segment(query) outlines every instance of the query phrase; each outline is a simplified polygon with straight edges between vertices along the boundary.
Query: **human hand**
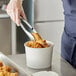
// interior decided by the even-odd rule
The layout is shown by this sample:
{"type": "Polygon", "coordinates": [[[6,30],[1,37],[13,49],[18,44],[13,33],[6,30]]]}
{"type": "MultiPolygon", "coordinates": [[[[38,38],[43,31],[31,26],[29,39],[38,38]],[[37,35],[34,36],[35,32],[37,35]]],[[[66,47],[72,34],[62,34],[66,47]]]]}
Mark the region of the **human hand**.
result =
{"type": "Polygon", "coordinates": [[[20,16],[24,18],[25,20],[26,18],[26,17],[22,8],[22,5],[21,0],[10,0],[10,1],[7,6],[6,11],[7,13],[10,17],[17,25],[18,27],[20,23],[20,16]]]}

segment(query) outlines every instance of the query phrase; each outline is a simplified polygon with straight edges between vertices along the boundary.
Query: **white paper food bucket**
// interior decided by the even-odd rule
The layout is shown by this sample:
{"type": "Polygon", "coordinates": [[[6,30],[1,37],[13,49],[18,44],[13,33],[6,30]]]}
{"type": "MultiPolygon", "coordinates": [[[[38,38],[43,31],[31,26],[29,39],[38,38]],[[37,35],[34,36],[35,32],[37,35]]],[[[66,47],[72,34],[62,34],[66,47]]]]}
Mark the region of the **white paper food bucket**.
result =
{"type": "Polygon", "coordinates": [[[25,45],[26,59],[26,63],[28,67],[36,69],[42,69],[46,68],[51,67],[52,59],[53,48],[54,44],[52,42],[48,41],[47,42],[49,45],[50,43],[50,46],[46,48],[34,48],[28,47],[25,45]]]}

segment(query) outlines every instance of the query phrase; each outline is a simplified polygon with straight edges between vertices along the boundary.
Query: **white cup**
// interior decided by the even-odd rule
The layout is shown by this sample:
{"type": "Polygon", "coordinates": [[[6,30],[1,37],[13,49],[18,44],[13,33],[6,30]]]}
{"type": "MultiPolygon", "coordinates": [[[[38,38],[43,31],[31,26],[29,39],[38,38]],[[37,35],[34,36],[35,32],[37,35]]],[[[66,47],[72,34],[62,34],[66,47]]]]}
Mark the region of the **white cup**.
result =
{"type": "Polygon", "coordinates": [[[50,41],[46,41],[50,46],[46,48],[32,48],[25,45],[26,59],[26,65],[31,68],[38,69],[42,69],[51,67],[52,60],[52,56],[53,48],[54,44],[50,41]]]}

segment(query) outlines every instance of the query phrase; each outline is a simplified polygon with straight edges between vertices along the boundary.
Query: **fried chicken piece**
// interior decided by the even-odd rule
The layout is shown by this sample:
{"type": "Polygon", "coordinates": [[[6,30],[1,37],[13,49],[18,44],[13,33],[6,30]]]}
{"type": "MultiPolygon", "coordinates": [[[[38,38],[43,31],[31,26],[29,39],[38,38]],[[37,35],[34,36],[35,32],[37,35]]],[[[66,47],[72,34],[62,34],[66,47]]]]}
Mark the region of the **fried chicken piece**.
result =
{"type": "Polygon", "coordinates": [[[27,43],[23,44],[29,47],[36,48],[45,48],[50,46],[46,43],[46,40],[43,40],[39,34],[37,33],[32,33],[32,34],[34,38],[34,40],[26,42],[27,43]]]}
{"type": "Polygon", "coordinates": [[[0,72],[2,70],[3,64],[1,60],[0,63],[0,72]]]}
{"type": "Polygon", "coordinates": [[[2,61],[0,61],[0,67],[4,66],[3,65],[2,61]]]}
{"type": "Polygon", "coordinates": [[[50,46],[46,43],[46,40],[43,40],[39,34],[37,33],[32,33],[32,34],[34,38],[34,40],[26,42],[27,43],[23,44],[29,47],[36,48],[45,48],[50,46]]]}
{"type": "Polygon", "coordinates": [[[3,72],[1,70],[0,72],[0,76],[5,76],[3,72]]]}
{"type": "Polygon", "coordinates": [[[18,72],[12,73],[11,71],[11,67],[6,65],[2,65],[4,64],[1,62],[0,63],[0,76],[18,76],[18,72]]]}
{"type": "Polygon", "coordinates": [[[46,40],[37,40],[36,42],[40,43],[43,47],[44,48],[49,47],[49,46],[46,42],[46,40]]]}
{"type": "Polygon", "coordinates": [[[0,72],[2,69],[2,67],[0,67],[0,72]]]}
{"type": "Polygon", "coordinates": [[[13,73],[6,71],[2,71],[1,73],[0,71],[1,75],[0,75],[1,76],[3,75],[4,76],[18,76],[18,72],[13,73]]]}
{"type": "Polygon", "coordinates": [[[3,71],[4,76],[10,76],[10,72],[6,71],[3,71]]]}
{"type": "Polygon", "coordinates": [[[32,33],[33,36],[36,42],[40,43],[44,48],[46,47],[50,47],[49,46],[46,42],[46,40],[43,40],[41,37],[38,33],[32,33]]]}
{"type": "Polygon", "coordinates": [[[26,46],[34,48],[43,48],[43,46],[39,43],[35,41],[29,41],[25,43],[26,46]]]}
{"type": "Polygon", "coordinates": [[[33,37],[34,37],[35,41],[40,40],[42,40],[41,36],[37,33],[32,33],[33,37]]]}
{"type": "Polygon", "coordinates": [[[12,69],[8,66],[6,65],[5,64],[2,68],[3,71],[7,71],[10,72],[11,70],[12,69]]]}
{"type": "Polygon", "coordinates": [[[16,73],[10,73],[10,76],[18,76],[18,72],[14,72],[16,73]]]}

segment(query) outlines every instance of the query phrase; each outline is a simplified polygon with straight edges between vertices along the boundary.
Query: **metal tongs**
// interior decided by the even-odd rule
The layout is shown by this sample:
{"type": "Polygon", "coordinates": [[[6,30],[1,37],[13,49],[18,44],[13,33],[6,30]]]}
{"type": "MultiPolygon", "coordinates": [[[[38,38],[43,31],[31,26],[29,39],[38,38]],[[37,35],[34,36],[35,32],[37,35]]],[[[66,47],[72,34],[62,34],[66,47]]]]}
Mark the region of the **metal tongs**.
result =
{"type": "Polygon", "coordinates": [[[31,40],[34,40],[34,38],[31,33],[37,33],[37,31],[28,23],[30,22],[28,22],[24,19],[21,17],[20,20],[20,25],[23,30],[28,36],[31,40]],[[26,27],[26,25],[27,25],[27,26],[26,27]]]}

